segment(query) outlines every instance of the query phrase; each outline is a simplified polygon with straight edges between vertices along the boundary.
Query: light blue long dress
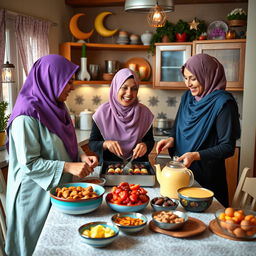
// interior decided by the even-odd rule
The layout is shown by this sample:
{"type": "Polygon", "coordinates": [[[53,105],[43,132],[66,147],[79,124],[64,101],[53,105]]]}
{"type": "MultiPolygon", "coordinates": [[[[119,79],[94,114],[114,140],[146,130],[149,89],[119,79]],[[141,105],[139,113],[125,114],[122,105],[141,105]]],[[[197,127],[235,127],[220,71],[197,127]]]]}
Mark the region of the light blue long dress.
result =
{"type": "Polygon", "coordinates": [[[62,141],[58,136],[52,133],[36,119],[28,116],[18,116],[12,123],[9,132],[9,165],[7,187],[7,200],[6,204],[7,218],[7,228],[6,251],[7,255],[14,256],[31,256],[35,247],[43,226],[48,214],[51,204],[50,202],[49,189],[61,183],[72,181],[72,176],[68,174],[63,174],[64,161],[71,161],[62,141]]]}

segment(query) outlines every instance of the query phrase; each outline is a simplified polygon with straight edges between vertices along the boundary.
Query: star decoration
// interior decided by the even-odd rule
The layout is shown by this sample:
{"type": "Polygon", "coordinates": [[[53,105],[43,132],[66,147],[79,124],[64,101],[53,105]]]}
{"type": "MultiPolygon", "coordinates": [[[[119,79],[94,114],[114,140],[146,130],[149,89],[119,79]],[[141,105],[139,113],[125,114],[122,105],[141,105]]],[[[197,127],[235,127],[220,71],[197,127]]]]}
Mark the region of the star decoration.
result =
{"type": "Polygon", "coordinates": [[[92,100],[94,106],[95,105],[99,105],[100,104],[102,100],[101,97],[96,95],[97,96],[94,96],[92,100]]]}
{"type": "Polygon", "coordinates": [[[169,108],[169,105],[171,107],[175,107],[177,102],[177,101],[176,97],[168,97],[168,100],[167,98],[166,102],[169,108]]]}
{"type": "Polygon", "coordinates": [[[75,99],[76,104],[78,105],[82,105],[84,101],[84,100],[83,96],[79,95],[77,95],[75,99]]]}
{"type": "Polygon", "coordinates": [[[161,112],[157,114],[157,119],[167,119],[167,114],[162,112],[161,112]]]}
{"type": "Polygon", "coordinates": [[[198,28],[199,23],[195,18],[193,21],[189,23],[190,27],[190,30],[194,29],[197,30],[198,28]]]}
{"type": "Polygon", "coordinates": [[[157,97],[153,96],[154,97],[150,97],[150,99],[148,101],[150,106],[157,106],[159,101],[157,97]]]}

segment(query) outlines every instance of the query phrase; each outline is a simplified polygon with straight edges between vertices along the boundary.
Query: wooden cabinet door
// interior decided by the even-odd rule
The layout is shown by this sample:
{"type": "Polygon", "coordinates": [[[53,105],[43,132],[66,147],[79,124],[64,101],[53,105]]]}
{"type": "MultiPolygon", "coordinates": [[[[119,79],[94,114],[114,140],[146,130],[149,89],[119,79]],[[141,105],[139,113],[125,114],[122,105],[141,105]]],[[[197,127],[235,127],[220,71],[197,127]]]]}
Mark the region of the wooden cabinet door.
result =
{"type": "Polygon", "coordinates": [[[227,80],[227,89],[235,91],[243,91],[244,77],[245,51],[245,39],[237,39],[235,40],[218,40],[196,41],[193,42],[193,54],[204,53],[208,54],[217,58],[224,67],[227,80]]]}
{"type": "Polygon", "coordinates": [[[166,44],[158,43],[156,45],[156,52],[154,60],[153,87],[160,89],[186,89],[185,85],[182,74],[181,75],[180,69],[181,67],[191,55],[192,51],[192,43],[170,43],[166,44]]]}

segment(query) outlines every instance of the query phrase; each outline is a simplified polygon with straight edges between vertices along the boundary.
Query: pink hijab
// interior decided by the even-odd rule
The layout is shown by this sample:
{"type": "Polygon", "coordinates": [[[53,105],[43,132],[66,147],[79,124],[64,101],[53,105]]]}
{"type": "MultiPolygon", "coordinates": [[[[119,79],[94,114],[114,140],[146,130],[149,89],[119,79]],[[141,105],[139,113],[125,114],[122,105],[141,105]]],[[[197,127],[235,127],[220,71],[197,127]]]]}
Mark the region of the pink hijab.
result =
{"type": "Polygon", "coordinates": [[[201,96],[197,96],[195,97],[197,101],[198,101],[203,98],[203,97],[216,90],[225,90],[226,86],[226,79],[224,69],[222,64],[215,58],[207,54],[198,54],[189,58],[186,63],[182,66],[182,73],[184,73],[184,68],[187,68],[192,74],[196,76],[197,79],[204,88],[204,90],[201,96]]]}
{"type": "Polygon", "coordinates": [[[141,142],[142,139],[151,127],[154,117],[151,111],[144,105],[140,103],[136,100],[133,104],[127,107],[123,106],[118,102],[117,97],[118,92],[120,88],[127,79],[132,75],[138,88],[139,86],[139,80],[136,74],[132,70],[125,68],[117,72],[112,81],[110,89],[110,93],[109,102],[105,103],[101,105],[93,116],[93,118],[99,129],[102,135],[105,140],[113,140],[118,141],[122,149],[125,158],[127,159],[132,156],[132,151],[137,143],[141,142]]]}

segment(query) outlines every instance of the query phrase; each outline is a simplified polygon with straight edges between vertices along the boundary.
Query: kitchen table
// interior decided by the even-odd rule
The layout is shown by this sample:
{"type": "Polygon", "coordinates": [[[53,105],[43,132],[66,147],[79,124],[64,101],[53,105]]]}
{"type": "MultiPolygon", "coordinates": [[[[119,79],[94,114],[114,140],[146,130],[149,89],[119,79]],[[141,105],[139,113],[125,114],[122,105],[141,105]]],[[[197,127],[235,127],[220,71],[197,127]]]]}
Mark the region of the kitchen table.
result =
{"type": "MultiPolygon", "coordinates": [[[[176,238],[151,231],[148,225],[140,232],[134,235],[127,235],[121,232],[116,240],[111,244],[104,248],[93,248],[83,242],[78,233],[78,228],[85,223],[95,221],[111,221],[111,216],[116,213],[107,206],[105,200],[106,192],[102,204],[98,209],[93,212],[82,215],[68,215],[59,212],[52,207],[40,236],[33,255],[38,256],[57,255],[86,256],[112,255],[125,256],[129,255],[133,256],[138,255],[173,255],[177,256],[182,255],[205,255],[209,256],[214,255],[232,256],[237,255],[250,256],[255,255],[256,249],[256,242],[248,241],[235,241],[226,239],[213,234],[207,227],[206,231],[199,235],[186,238],[176,238]]],[[[218,201],[214,199],[212,204],[204,213],[198,213],[188,212],[189,216],[199,219],[207,225],[214,217],[214,213],[217,209],[224,208],[218,201]]],[[[151,188],[147,187],[148,195],[152,198],[159,195],[159,186],[151,188]]],[[[151,219],[151,215],[153,211],[149,203],[146,209],[140,212],[144,214],[148,217],[148,224],[151,219]]],[[[185,211],[180,204],[176,210],[185,211]]],[[[106,191],[111,190],[107,186],[106,191]]]]}

